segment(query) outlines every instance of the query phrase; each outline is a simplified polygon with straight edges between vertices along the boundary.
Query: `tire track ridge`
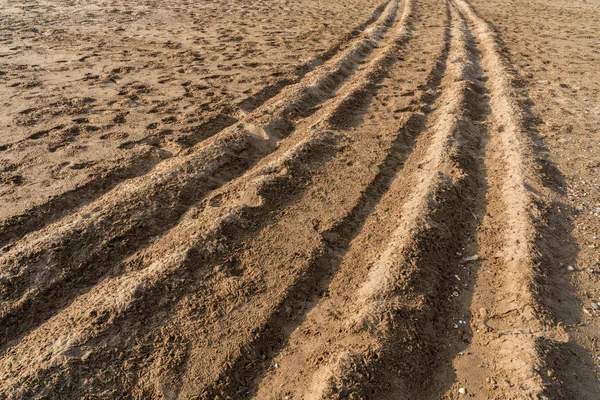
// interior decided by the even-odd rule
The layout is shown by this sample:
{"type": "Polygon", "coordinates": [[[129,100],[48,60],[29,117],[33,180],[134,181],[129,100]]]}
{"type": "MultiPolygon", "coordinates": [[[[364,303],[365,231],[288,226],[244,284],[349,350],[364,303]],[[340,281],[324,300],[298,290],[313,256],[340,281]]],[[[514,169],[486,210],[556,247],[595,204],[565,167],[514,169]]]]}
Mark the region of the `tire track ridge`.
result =
{"type": "MultiPolygon", "coordinates": [[[[219,181],[224,174],[224,181],[229,181],[239,176],[262,158],[273,151],[276,147],[271,138],[249,134],[242,126],[238,125],[220,133],[212,140],[190,150],[188,155],[163,162],[149,175],[120,185],[109,195],[90,205],[68,218],[13,245],[0,261],[0,291],[5,299],[0,321],[6,328],[1,343],[5,343],[16,334],[6,330],[16,326],[13,322],[30,301],[37,301],[40,306],[48,307],[35,289],[31,291],[29,286],[24,286],[19,290],[19,280],[47,280],[46,274],[63,282],[74,278],[70,269],[91,271],[90,264],[97,266],[90,277],[77,277],[88,281],[98,279],[99,275],[106,272],[106,265],[118,263],[121,259],[147,243],[154,236],[174,225],[189,207],[213,189],[222,185],[219,181]],[[122,239],[134,237],[135,243],[117,251],[111,247],[119,246],[122,239]],[[183,186],[171,209],[166,210],[160,203],[172,203],[173,192],[183,186]],[[121,222],[124,216],[119,210],[132,217],[130,226],[114,225],[121,222]],[[161,226],[144,226],[144,221],[160,219],[161,226]],[[78,249],[82,245],[88,254],[80,255],[78,249]],[[165,188],[160,184],[170,181],[176,182],[165,188]],[[86,258],[99,258],[90,263],[86,258]],[[99,225],[104,229],[93,229],[99,225]],[[94,232],[102,236],[93,237],[94,232]],[[235,171],[227,171],[234,166],[235,171]]],[[[356,67],[351,72],[347,69],[352,63],[356,64],[372,53],[362,51],[374,46],[387,30],[387,25],[395,18],[398,2],[390,2],[382,16],[385,22],[373,28],[374,32],[366,32],[364,37],[346,53],[333,60],[335,67],[322,73],[318,71],[311,74],[307,86],[312,87],[326,86],[324,90],[334,91],[344,81],[331,85],[329,75],[351,77],[356,67]]],[[[266,115],[277,108],[272,104],[289,107],[290,103],[309,107],[316,98],[307,102],[298,100],[298,94],[308,91],[302,86],[282,92],[282,99],[292,99],[288,103],[278,98],[257,110],[258,115],[266,115]]],[[[358,88],[350,82],[346,82],[345,89],[336,96],[342,98],[358,88]]],[[[327,113],[320,109],[312,118],[317,118],[327,113]]],[[[246,119],[253,122],[259,119],[252,114],[246,119]]],[[[51,289],[56,286],[51,280],[46,286],[51,289]]],[[[377,65],[381,60],[375,59],[368,65],[377,65]]],[[[56,307],[64,306],[57,301],[56,307]]],[[[279,115],[285,114],[279,108],[279,115]]]]}
{"type": "Polygon", "coordinates": [[[545,224],[541,207],[546,203],[544,186],[534,167],[533,142],[527,131],[523,111],[515,98],[511,67],[500,51],[497,36],[486,21],[479,16],[470,4],[462,0],[455,0],[456,5],[471,23],[482,50],[482,62],[487,71],[491,107],[495,124],[494,129],[502,154],[501,162],[505,169],[498,191],[500,199],[505,206],[503,213],[505,224],[503,233],[504,246],[500,260],[502,271],[501,290],[494,297],[494,315],[489,317],[491,321],[496,320],[500,324],[496,327],[498,339],[491,339],[499,347],[498,358],[494,364],[511,380],[518,382],[518,387],[503,387],[506,392],[518,397],[526,394],[533,397],[543,397],[546,389],[541,370],[545,370],[542,343],[565,342],[567,335],[561,327],[552,326],[551,318],[539,297],[539,280],[542,273],[543,261],[541,253],[537,246],[540,227],[545,224]],[[511,316],[510,324],[501,322],[505,316],[511,316]]]}
{"type": "MultiPolygon", "coordinates": [[[[151,172],[164,156],[152,148],[149,154],[139,159],[134,159],[132,164],[112,170],[98,179],[94,179],[55,197],[46,202],[0,222],[0,248],[4,247],[30,233],[54,222],[92,201],[99,198],[124,181],[141,177],[151,172]]],[[[368,20],[346,35],[328,50],[319,56],[296,68],[296,77],[292,79],[284,79],[266,87],[256,94],[238,103],[235,107],[242,110],[245,115],[250,114],[275,97],[279,96],[284,88],[299,84],[309,74],[335,57],[342,50],[343,44],[354,39],[378,21],[388,6],[397,0],[389,0],[381,3],[368,20]]],[[[193,135],[198,137],[190,142],[192,146],[214,136],[223,130],[233,125],[241,119],[222,113],[218,113],[194,129],[203,131],[202,135],[193,135]]],[[[4,144],[5,150],[19,143],[4,144]]]]}

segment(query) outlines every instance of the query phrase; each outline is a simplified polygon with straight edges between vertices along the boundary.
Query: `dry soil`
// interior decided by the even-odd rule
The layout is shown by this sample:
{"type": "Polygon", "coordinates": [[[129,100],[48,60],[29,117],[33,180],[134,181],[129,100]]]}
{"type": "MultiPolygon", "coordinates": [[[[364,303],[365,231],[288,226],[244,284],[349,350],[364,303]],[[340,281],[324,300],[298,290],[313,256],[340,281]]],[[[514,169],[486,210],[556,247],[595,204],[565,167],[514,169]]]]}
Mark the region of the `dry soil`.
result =
{"type": "Polygon", "coordinates": [[[596,0],[387,0],[305,1],[275,0],[143,0],[131,4],[113,0],[0,0],[0,399],[465,399],[596,399],[600,398],[600,1],[596,0]]]}

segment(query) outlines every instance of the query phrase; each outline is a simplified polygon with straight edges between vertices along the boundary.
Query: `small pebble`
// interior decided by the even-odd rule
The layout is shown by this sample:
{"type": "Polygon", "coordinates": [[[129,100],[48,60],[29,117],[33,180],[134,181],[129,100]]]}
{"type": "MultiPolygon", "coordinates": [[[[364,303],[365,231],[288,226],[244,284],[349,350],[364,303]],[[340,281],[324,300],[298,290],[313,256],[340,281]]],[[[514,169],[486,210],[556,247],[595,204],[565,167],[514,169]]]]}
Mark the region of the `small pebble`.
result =
{"type": "Polygon", "coordinates": [[[591,304],[593,309],[594,308],[596,310],[600,310],[600,305],[596,304],[598,303],[592,302],[591,304]]]}
{"type": "Polygon", "coordinates": [[[574,271],[574,267],[570,266],[568,266],[567,269],[569,271],[574,271]]]}
{"type": "Polygon", "coordinates": [[[463,395],[466,394],[466,389],[464,388],[459,388],[458,392],[463,395]]]}

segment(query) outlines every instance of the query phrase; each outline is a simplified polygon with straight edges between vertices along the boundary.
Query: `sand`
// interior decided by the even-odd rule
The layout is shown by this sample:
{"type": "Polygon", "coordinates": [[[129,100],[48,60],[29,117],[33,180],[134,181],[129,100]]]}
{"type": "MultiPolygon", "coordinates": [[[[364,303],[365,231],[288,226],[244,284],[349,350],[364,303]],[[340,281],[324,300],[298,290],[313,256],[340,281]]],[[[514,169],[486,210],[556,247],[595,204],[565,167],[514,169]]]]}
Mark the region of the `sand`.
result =
{"type": "Polygon", "coordinates": [[[0,398],[316,399],[596,398],[600,390],[599,316],[592,303],[600,302],[600,200],[599,105],[600,4],[596,1],[397,0],[379,1],[187,1],[122,3],[33,1],[0,3],[0,180],[0,398]]]}

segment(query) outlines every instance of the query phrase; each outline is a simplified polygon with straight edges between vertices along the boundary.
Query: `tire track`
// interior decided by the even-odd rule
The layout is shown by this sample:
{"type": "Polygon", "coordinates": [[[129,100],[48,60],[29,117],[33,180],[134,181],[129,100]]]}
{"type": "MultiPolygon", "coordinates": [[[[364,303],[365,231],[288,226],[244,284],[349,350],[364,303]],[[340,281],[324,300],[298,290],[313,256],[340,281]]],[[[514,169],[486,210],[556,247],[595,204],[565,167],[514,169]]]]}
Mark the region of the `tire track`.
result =
{"type": "Polygon", "coordinates": [[[478,237],[483,270],[495,272],[490,276],[480,275],[473,305],[475,315],[473,343],[468,349],[471,356],[457,362],[459,380],[468,382],[473,393],[484,393],[488,390],[497,391],[507,398],[544,397],[546,387],[540,371],[545,371],[543,350],[548,344],[566,341],[566,333],[559,327],[553,325],[538,296],[540,278],[542,274],[542,255],[537,246],[540,228],[544,224],[541,209],[546,202],[544,196],[545,190],[534,165],[533,143],[525,127],[523,112],[515,98],[510,67],[501,55],[496,35],[485,21],[481,19],[466,1],[456,0],[456,5],[469,21],[482,51],[482,63],[487,73],[492,115],[490,123],[491,128],[490,154],[487,161],[490,172],[489,202],[481,233],[478,237]],[[486,367],[481,375],[467,380],[463,371],[467,362],[478,362],[486,367]],[[482,344],[492,357],[481,352],[482,344]],[[489,287],[498,288],[492,293],[485,290],[489,287]]]}
{"type": "Polygon", "coordinates": [[[444,309],[444,280],[460,267],[456,261],[456,252],[475,228],[475,224],[462,222],[476,200],[482,197],[480,186],[482,175],[476,160],[481,148],[481,129],[476,122],[482,116],[477,103],[480,81],[472,49],[464,33],[464,24],[453,15],[452,41],[446,74],[442,81],[443,91],[438,103],[438,109],[431,114],[430,131],[423,135],[400,175],[387,192],[344,257],[340,271],[329,287],[329,294],[312,310],[302,326],[295,330],[286,348],[276,360],[275,366],[263,381],[256,398],[279,398],[287,394],[291,398],[422,398],[431,391],[431,377],[441,366],[434,354],[441,345],[427,330],[447,328],[435,309],[444,309]],[[362,254],[368,243],[369,247],[382,250],[377,254],[362,254]],[[428,371],[428,376],[420,376],[416,371],[428,371]],[[369,382],[378,375],[376,386],[369,382]],[[365,265],[374,265],[366,272],[365,265]],[[394,231],[389,241],[389,230],[394,231]]]}
{"type": "MultiPolygon", "coordinates": [[[[163,150],[152,148],[145,156],[134,158],[125,165],[109,171],[73,189],[49,199],[46,203],[38,205],[19,214],[0,222],[0,248],[17,240],[29,233],[40,229],[66,216],[74,210],[100,197],[111,190],[124,181],[144,176],[152,171],[165,157],[163,150]]],[[[386,8],[392,1],[384,1],[367,21],[359,25],[324,53],[300,66],[295,71],[296,77],[292,79],[283,79],[263,89],[254,95],[238,103],[234,108],[241,111],[243,115],[251,114],[267,102],[277,96],[287,87],[299,84],[310,73],[332,59],[341,52],[345,51],[344,46],[361,35],[380,19],[386,8]]],[[[186,146],[191,147],[214,136],[225,129],[237,123],[240,119],[221,112],[209,118],[198,126],[194,127],[193,132],[185,138],[186,146]]],[[[3,145],[3,152],[28,140],[3,145]]]]}
{"type": "MultiPolygon", "coordinates": [[[[67,309],[30,334],[6,353],[3,362],[5,369],[11,372],[11,360],[26,357],[39,366],[32,368],[39,373],[52,375],[57,363],[64,361],[65,354],[75,354],[76,359],[83,352],[85,362],[92,356],[82,349],[88,347],[93,348],[94,341],[104,341],[106,337],[115,337],[122,323],[128,323],[126,317],[131,317],[140,304],[154,304],[153,292],[160,292],[164,289],[163,282],[177,282],[177,275],[188,275],[194,272],[193,265],[202,259],[210,265],[219,265],[219,255],[210,263],[201,254],[209,255],[215,253],[215,245],[223,246],[222,239],[231,236],[228,231],[257,219],[243,215],[247,213],[254,217],[268,212],[279,197],[273,188],[298,189],[297,185],[301,184],[302,169],[307,165],[335,152],[336,146],[327,142],[336,136],[325,129],[337,111],[358,93],[363,93],[377,81],[383,72],[382,68],[388,61],[391,45],[404,37],[404,31],[399,28],[398,33],[383,50],[378,52],[369,65],[361,71],[354,84],[340,90],[337,97],[314,116],[317,128],[309,120],[305,128],[299,127],[298,132],[308,131],[300,142],[288,141],[281,143],[286,147],[266,159],[244,179],[231,182],[204,202],[204,211],[192,210],[175,229],[152,246],[128,262],[131,273],[115,278],[108,279],[78,299],[67,309]],[[57,337],[69,324],[65,320],[76,321],[85,329],[69,339],[69,343],[60,342],[56,345],[62,350],[49,349],[36,343],[47,334],[48,329],[55,331],[57,337]],[[289,185],[284,184],[293,177],[299,182],[289,185]],[[38,351],[48,354],[58,354],[57,357],[42,356],[38,351]],[[97,325],[105,325],[100,336],[97,325]],[[149,266],[147,260],[155,260],[149,266]],[[108,334],[106,329],[111,329],[113,333],[108,334]],[[110,321],[104,320],[110,314],[110,321]]],[[[7,386],[15,388],[22,377],[18,378],[11,377],[7,386]]],[[[198,281],[203,276],[193,276],[192,281],[198,281]]],[[[56,377],[56,381],[59,386],[62,378],[56,377]]],[[[400,25],[404,24],[406,17],[401,20],[400,25]]],[[[168,306],[159,304],[159,309],[168,306]]]]}
{"type": "MultiPolygon", "coordinates": [[[[47,318],[72,300],[74,293],[67,291],[71,287],[87,288],[125,258],[144,246],[176,224],[181,216],[195,203],[217,188],[241,175],[254,164],[277,148],[276,142],[294,130],[293,122],[317,111],[315,107],[337,93],[339,87],[345,87],[349,94],[361,89],[349,82],[361,62],[371,55],[373,49],[386,33],[397,12],[397,2],[390,2],[381,16],[382,22],[373,27],[340,55],[306,77],[303,82],[287,89],[232,128],[228,128],[213,138],[190,150],[188,154],[162,162],[148,175],[121,184],[111,192],[72,215],[8,247],[0,262],[0,290],[3,300],[0,322],[4,329],[0,346],[4,346],[47,318]],[[23,315],[30,315],[27,321],[20,321],[23,315]],[[53,298],[53,304],[46,303],[45,298],[53,298]]],[[[382,61],[372,59],[371,64],[376,65],[382,61]]]]}

